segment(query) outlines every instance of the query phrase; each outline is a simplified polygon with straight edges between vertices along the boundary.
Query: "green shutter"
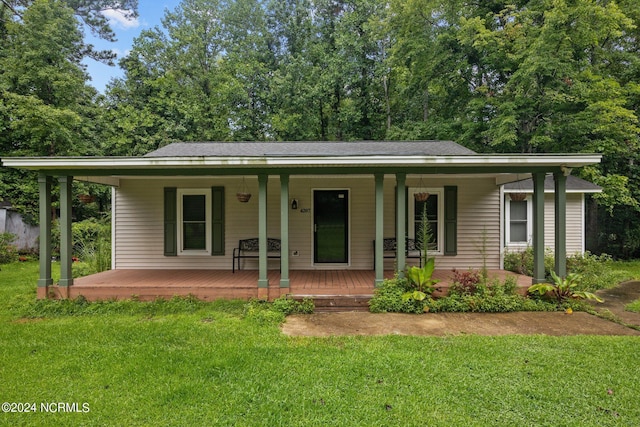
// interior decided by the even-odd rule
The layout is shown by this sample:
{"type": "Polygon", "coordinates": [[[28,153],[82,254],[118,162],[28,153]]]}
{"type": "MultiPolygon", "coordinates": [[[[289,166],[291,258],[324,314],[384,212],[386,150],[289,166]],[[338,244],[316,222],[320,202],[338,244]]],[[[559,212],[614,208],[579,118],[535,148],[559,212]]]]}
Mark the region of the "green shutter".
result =
{"type": "Polygon", "coordinates": [[[177,189],[174,187],[166,187],[164,190],[164,256],[177,256],[177,189]]]}
{"type": "Polygon", "coordinates": [[[212,187],[212,223],[211,225],[212,235],[211,239],[212,245],[211,255],[224,255],[225,251],[225,240],[224,233],[225,231],[224,222],[225,202],[224,187],[212,187]]]}
{"type": "Polygon", "coordinates": [[[444,256],[450,256],[457,255],[457,186],[444,186],[444,214],[445,218],[444,229],[445,239],[444,256]]]}

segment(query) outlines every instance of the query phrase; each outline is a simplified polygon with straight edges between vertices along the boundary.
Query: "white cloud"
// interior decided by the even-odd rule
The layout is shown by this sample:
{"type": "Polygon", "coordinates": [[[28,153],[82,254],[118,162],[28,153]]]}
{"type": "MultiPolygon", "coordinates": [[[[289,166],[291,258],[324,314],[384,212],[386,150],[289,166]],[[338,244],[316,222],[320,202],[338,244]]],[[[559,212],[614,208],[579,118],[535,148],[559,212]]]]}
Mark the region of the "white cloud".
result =
{"type": "Polygon", "coordinates": [[[100,12],[108,19],[110,25],[114,28],[119,28],[127,30],[127,29],[136,28],[140,26],[139,18],[127,19],[126,14],[131,12],[120,9],[108,9],[100,12]]]}
{"type": "Polygon", "coordinates": [[[118,58],[121,58],[126,56],[130,53],[130,49],[123,49],[125,50],[118,48],[112,48],[111,51],[112,52],[117,55],[118,58]]]}

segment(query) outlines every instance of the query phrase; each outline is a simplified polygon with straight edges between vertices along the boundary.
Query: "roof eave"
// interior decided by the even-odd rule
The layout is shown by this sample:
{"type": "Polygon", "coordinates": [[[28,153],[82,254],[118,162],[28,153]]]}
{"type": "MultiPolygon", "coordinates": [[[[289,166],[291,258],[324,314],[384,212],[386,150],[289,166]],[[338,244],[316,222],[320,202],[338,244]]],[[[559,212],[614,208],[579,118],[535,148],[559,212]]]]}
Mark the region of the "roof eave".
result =
{"type": "Polygon", "coordinates": [[[600,163],[602,156],[597,154],[579,154],[577,155],[505,155],[431,156],[276,156],[244,157],[36,157],[6,158],[2,159],[2,165],[7,167],[36,170],[84,170],[88,168],[100,169],[115,168],[120,170],[135,169],[177,169],[208,168],[253,168],[310,167],[317,168],[332,167],[463,167],[528,166],[543,167],[560,167],[575,168],[600,163]]]}

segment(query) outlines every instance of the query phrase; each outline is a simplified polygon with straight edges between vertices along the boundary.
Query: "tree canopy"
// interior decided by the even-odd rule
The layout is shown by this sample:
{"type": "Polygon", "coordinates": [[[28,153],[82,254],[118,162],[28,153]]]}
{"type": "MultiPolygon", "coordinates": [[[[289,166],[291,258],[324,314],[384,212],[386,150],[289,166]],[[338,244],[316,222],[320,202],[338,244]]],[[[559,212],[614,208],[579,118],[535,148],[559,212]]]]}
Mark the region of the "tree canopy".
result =
{"type": "Polygon", "coordinates": [[[82,21],[107,40],[114,37],[100,10],[116,7],[136,12],[137,1],[6,0],[0,8],[0,38],[8,43],[0,49],[0,140],[1,154],[70,154],[139,155],[173,141],[224,140],[374,140],[451,139],[479,152],[524,153],[595,152],[604,154],[602,164],[582,170],[581,175],[605,188],[591,208],[599,217],[599,248],[621,256],[640,256],[639,183],[640,5],[636,0],[532,0],[467,2],[460,0],[184,0],[177,8],[166,12],[160,26],[143,31],[135,41],[130,54],[119,62],[125,76],[111,82],[102,98],[91,92],[79,60],[88,55],[108,62],[108,56],[97,55],[83,42],[82,21]]]}

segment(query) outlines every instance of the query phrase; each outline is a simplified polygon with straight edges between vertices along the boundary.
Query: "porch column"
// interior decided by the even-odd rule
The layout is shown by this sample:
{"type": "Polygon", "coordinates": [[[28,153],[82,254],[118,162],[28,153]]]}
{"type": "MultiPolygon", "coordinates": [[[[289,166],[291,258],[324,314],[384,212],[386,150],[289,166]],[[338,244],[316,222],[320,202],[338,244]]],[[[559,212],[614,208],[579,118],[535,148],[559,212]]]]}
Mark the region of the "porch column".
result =
{"type": "Polygon", "coordinates": [[[280,175],[281,190],[280,197],[281,202],[280,206],[281,218],[281,271],[280,288],[290,288],[289,271],[289,208],[289,175],[280,175]]]}
{"type": "Polygon", "coordinates": [[[554,182],[555,188],[554,197],[555,219],[555,271],[558,276],[565,277],[567,273],[566,264],[566,182],[567,178],[564,173],[554,173],[554,182]]]}
{"type": "Polygon", "coordinates": [[[374,254],[375,276],[375,280],[374,284],[376,287],[381,285],[384,279],[384,265],[383,250],[384,228],[384,173],[377,173],[375,176],[375,241],[374,254]]]}
{"type": "Polygon", "coordinates": [[[51,257],[52,253],[51,248],[52,223],[51,216],[51,191],[52,181],[51,177],[41,173],[38,178],[39,190],[39,269],[38,291],[37,294],[38,298],[45,298],[47,295],[47,287],[53,284],[51,270],[51,257]]]}
{"type": "Polygon", "coordinates": [[[405,256],[406,247],[406,173],[396,173],[397,189],[397,217],[396,222],[397,226],[396,235],[397,249],[396,253],[397,267],[396,267],[399,277],[404,277],[404,273],[406,265],[406,254],[405,256]]]}
{"type": "Polygon", "coordinates": [[[60,277],[59,286],[66,287],[73,285],[72,266],[72,186],[73,176],[63,176],[59,177],[60,195],[60,277]]]}
{"type": "MultiPolygon", "coordinates": [[[[259,198],[258,202],[259,216],[258,220],[259,236],[259,271],[258,288],[268,288],[269,284],[267,272],[268,264],[267,252],[268,248],[267,243],[268,236],[267,235],[267,189],[268,175],[258,175],[259,191],[259,198]]],[[[259,297],[261,296],[259,290],[259,297]]]]}
{"type": "Polygon", "coordinates": [[[534,264],[533,269],[533,284],[545,282],[544,251],[544,187],[545,173],[532,173],[534,187],[533,200],[533,260],[534,264]]]}

